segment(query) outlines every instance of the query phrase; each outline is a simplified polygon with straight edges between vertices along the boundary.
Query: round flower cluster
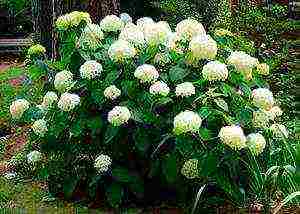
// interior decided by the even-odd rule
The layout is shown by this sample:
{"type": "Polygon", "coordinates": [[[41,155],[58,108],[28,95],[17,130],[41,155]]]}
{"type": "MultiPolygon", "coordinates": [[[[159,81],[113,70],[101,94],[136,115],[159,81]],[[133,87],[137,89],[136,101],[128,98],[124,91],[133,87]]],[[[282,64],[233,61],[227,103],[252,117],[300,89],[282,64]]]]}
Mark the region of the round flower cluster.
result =
{"type": "Polygon", "coordinates": [[[101,29],[106,32],[115,32],[119,31],[124,27],[124,23],[123,22],[120,18],[115,15],[108,15],[101,20],[100,25],[101,29]]]}
{"type": "Polygon", "coordinates": [[[222,127],[219,133],[219,136],[221,140],[221,142],[227,145],[233,149],[237,150],[241,150],[242,148],[246,147],[246,138],[243,131],[241,127],[233,125],[232,126],[228,126],[222,127]]]}
{"type": "Polygon", "coordinates": [[[252,133],[247,136],[247,143],[246,141],[247,146],[251,152],[255,155],[258,155],[262,153],[266,145],[266,141],[262,134],[256,133],[252,133]]]}
{"type": "Polygon", "coordinates": [[[44,137],[44,136],[47,132],[48,130],[47,126],[47,122],[43,119],[38,119],[40,120],[36,120],[33,124],[32,127],[31,127],[33,131],[37,136],[44,137]]]}
{"type": "Polygon", "coordinates": [[[78,42],[79,44],[79,48],[81,48],[85,50],[90,50],[94,51],[100,47],[101,45],[101,41],[103,40],[104,36],[100,26],[95,24],[89,23],[91,24],[87,24],[87,25],[84,29],[80,37],[78,42]]]}
{"type": "Polygon", "coordinates": [[[119,36],[119,39],[128,41],[129,42],[133,45],[137,47],[143,46],[145,43],[144,33],[141,31],[139,27],[132,23],[128,23],[121,32],[119,36]]]}
{"type": "Polygon", "coordinates": [[[178,23],[176,27],[176,33],[181,39],[186,40],[190,40],[194,37],[200,35],[205,35],[206,33],[206,32],[202,24],[195,20],[188,18],[190,19],[186,19],[178,23]]]}
{"type": "Polygon", "coordinates": [[[131,23],[132,23],[132,18],[129,14],[125,13],[121,13],[120,15],[120,19],[122,20],[124,24],[131,23]]]}
{"type": "Polygon", "coordinates": [[[158,81],[156,82],[150,86],[150,93],[156,95],[166,96],[168,95],[170,90],[167,84],[161,81],[158,81]]]}
{"type": "Polygon", "coordinates": [[[193,58],[198,59],[213,59],[216,57],[217,53],[218,50],[216,41],[215,41],[208,35],[201,35],[193,38],[190,43],[189,48],[191,52],[193,58]]]}
{"type": "Polygon", "coordinates": [[[154,22],[152,18],[148,17],[141,17],[143,18],[139,18],[136,23],[139,28],[144,32],[145,31],[145,27],[148,25],[154,24],[154,22]]]}
{"type": "Polygon", "coordinates": [[[215,29],[214,34],[219,37],[228,36],[233,36],[232,32],[226,29],[223,29],[221,28],[216,30],[215,29]]]}
{"type": "Polygon", "coordinates": [[[108,119],[109,123],[110,123],[114,126],[119,126],[123,124],[127,123],[131,116],[131,114],[128,108],[123,106],[115,106],[108,114],[108,119]]]}
{"type": "Polygon", "coordinates": [[[58,98],[57,94],[55,92],[51,91],[47,92],[43,98],[42,105],[41,103],[42,107],[46,108],[46,109],[50,107],[56,102],[57,102],[58,98]]]}
{"type": "Polygon", "coordinates": [[[103,173],[109,170],[110,167],[112,163],[112,160],[109,156],[101,154],[101,155],[98,156],[95,160],[94,166],[98,172],[99,173],[103,173]]]}
{"type": "Polygon", "coordinates": [[[74,11],[70,13],[59,17],[58,18],[56,21],[56,26],[58,30],[65,31],[69,29],[74,27],[78,27],[81,22],[91,23],[91,19],[89,14],[85,12],[82,12],[74,11]]]}
{"type": "Polygon", "coordinates": [[[258,74],[264,75],[268,75],[269,73],[269,65],[265,63],[261,63],[257,65],[257,68],[258,74]]]}
{"type": "Polygon", "coordinates": [[[31,56],[41,56],[45,54],[46,52],[46,51],[45,47],[41,46],[43,45],[37,44],[32,46],[28,49],[28,55],[31,56]]]}
{"type": "Polygon", "coordinates": [[[108,99],[114,100],[114,99],[118,98],[121,94],[121,90],[116,87],[115,85],[112,85],[108,87],[104,90],[104,96],[108,99]]]}
{"type": "Polygon", "coordinates": [[[203,66],[202,72],[203,78],[209,81],[216,81],[220,80],[225,81],[228,77],[228,71],[226,65],[218,61],[212,61],[203,66]]]}
{"type": "Polygon", "coordinates": [[[173,124],[174,126],[174,133],[178,135],[185,133],[191,132],[194,133],[198,132],[202,122],[202,120],[198,114],[192,111],[187,110],[183,112],[182,112],[175,116],[173,124]]]}
{"type": "Polygon", "coordinates": [[[20,119],[23,115],[24,112],[30,107],[30,103],[25,99],[19,99],[15,101],[10,105],[10,112],[12,116],[13,119],[20,119]]]}
{"type": "Polygon", "coordinates": [[[279,124],[275,123],[276,124],[272,124],[270,128],[271,132],[273,133],[275,137],[280,138],[288,138],[289,133],[285,126],[283,124],[279,124]]]}
{"type": "Polygon", "coordinates": [[[281,116],[283,112],[279,106],[275,106],[271,108],[268,112],[270,115],[271,120],[275,120],[275,118],[281,116]]]}
{"type": "Polygon", "coordinates": [[[112,44],[108,50],[108,54],[111,59],[117,62],[122,62],[128,59],[129,59],[133,58],[136,54],[136,50],[135,49],[128,41],[119,39],[112,44]]]}
{"type": "Polygon", "coordinates": [[[263,110],[260,110],[253,112],[253,120],[252,122],[254,127],[259,128],[267,128],[269,124],[271,118],[270,117],[270,113],[269,115],[268,111],[263,110]]]}
{"type": "Polygon", "coordinates": [[[257,88],[259,89],[255,89],[252,91],[253,103],[254,105],[265,110],[269,110],[273,106],[274,102],[273,94],[272,93],[269,89],[265,88],[257,88]]]}
{"type": "Polygon", "coordinates": [[[90,80],[95,78],[99,76],[100,76],[101,73],[103,69],[101,64],[94,60],[88,60],[90,61],[86,61],[80,68],[80,72],[81,78],[90,80]]]}
{"type": "Polygon", "coordinates": [[[38,150],[37,152],[36,150],[31,152],[27,155],[27,159],[28,163],[35,163],[40,161],[42,157],[42,155],[38,150]]]}
{"type": "Polygon", "coordinates": [[[178,84],[175,89],[175,92],[176,96],[187,97],[191,96],[195,94],[195,89],[194,85],[190,82],[183,82],[185,83],[178,84]]]}
{"type": "Polygon", "coordinates": [[[258,61],[256,58],[252,57],[244,52],[240,51],[235,51],[231,53],[231,54],[228,58],[228,64],[233,65],[234,65],[238,72],[242,73],[245,77],[247,79],[252,79],[252,69],[256,66],[257,66],[259,62],[258,61]]]}
{"type": "Polygon", "coordinates": [[[64,92],[70,90],[70,89],[73,85],[73,75],[70,71],[66,70],[63,70],[55,75],[54,84],[55,89],[60,92],[64,92]]]}
{"type": "Polygon", "coordinates": [[[134,76],[138,79],[143,83],[151,83],[157,80],[159,76],[159,74],[155,67],[151,65],[147,64],[144,64],[138,67],[137,68],[134,73],[134,76]]]}
{"type": "Polygon", "coordinates": [[[78,95],[65,92],[65,93],[62,94],[58,103],[58,107],[63,111],[67,111],[65,112],[71,111],[78,105],[80,104],[80,97],[78,95]]]}
{"type": "Polygon", "coordinates": [[[199,176],[198,171],[198,162],[200,162],[196,159],[190,159],[186,161],[183,165],[181,169],[181,174],[184,176],[189,179],[193,179],[198,177],[199,176]]]}
{"type": "Polygon", "coordinates": [[[144,34],[147,44],[151,45],[155,45],[164,44],[167,42],[168,36],[171,32],[171,29],[168,23],[163,21],[162,21],[155,23],[146,25],[144,28],[144,34]]]}

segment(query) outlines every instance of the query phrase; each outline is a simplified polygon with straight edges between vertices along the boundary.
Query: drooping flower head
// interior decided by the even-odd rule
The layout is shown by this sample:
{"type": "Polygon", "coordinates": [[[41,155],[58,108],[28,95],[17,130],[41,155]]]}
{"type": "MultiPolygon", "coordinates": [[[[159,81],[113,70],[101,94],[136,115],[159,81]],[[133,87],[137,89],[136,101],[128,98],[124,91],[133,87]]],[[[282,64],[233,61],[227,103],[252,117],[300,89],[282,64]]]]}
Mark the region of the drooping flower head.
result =
{"type": "Polygon", "coordinates": [[[246,147],[246,138],[243,131],[241,127],[233,125],[232,126],[228,126],[222,127],[219,133],[219,135],[221,142],[227,145],[233,149],[236,150],[240,150],[246,147]]]}
{"type": "Polygon", "coordinates": [[[136,50],[135,49],[128,41],[119,39],[112,44],[109,49],[108,52],[109,57],[116,62],[122,62],[128,59],[132,59],[136,54],[136,50]]]}
{"type": "Polygon", "coordinates": [[[283,112],[279,106],[273,106],[268,112],[270,115],[271,120],[275,120],[276,117],[280,117],[283,113],[283,112]]]}
{"type": "Polygon", "coordinates": [[[50,91],[48,92],[47,92],[43,98],[42,104],[41,105],[42,107],[47,109],[48,108],[52,106],[56,101],[57,103],[58,98],[57,94],[55,92],[51,91],[50,91]]]}
{"type": "Polygon", "coordinates": [[[189,179],[193,179],[198,177],[199,176],[198,169],[198,162],[200,162],[196,159],[190,159],[186,161],[183,165],[181,169],[181,174],[187,178],[189,179]]]}
{"type": "Polygon", "coordinates": [[[77,106],[80,104],[80,97],[77,95],[66,92],[62,94],[58,103],[58,107],[63,111],[67,112],[71,111],[77,106]]]}
{"type": "Polygon", "coordinates": [[[114,126],[119,126],[123,124],[127,123],[131,116],[131,114],[128,108],[124,106],[115,106],[108,114],[108,122],[112,124],[114,126]]]}
{"type": "Polygon", "coordinates": [[[95,160],[94,166],[98,173],[103,173],[109,170],[110,167],[112,163],[112,159],[109,156],[102,154],[98,156],[95,160]]]}
{"type": "Polygon", "coordinates": [[[121,30],[124,26],[124,24],[122,20],[118,17],[115,15],[108,15],[101,20],[100,25],[101,29],[106,32],[117,32],[121,30]]]}
{"type": "Polygon", "coordinates": [[[178,135],[185,133],[191,132],[192,133],[197,133],[201,125],[202,121],[201,117],[196,113],[192,111],[187,110],[178,114],[174,119],[173,126],[174,124],[174,133],[178,135]]]}
{"type": "Polygon", "coordinates": [[[48,129],[47,126],[47,122],[43,119],[38,119],[40,120],[36,120],[33,124],[31,128],[32,128],[33,132],[37,135],[41,137],[45,137],[43,136],[47,133],[48,129]]]}
{"type": "Polygon", "coordinates": [[[86,61],[80,68],[80,72],[81,78],[90,80],[95,78],[99,76],[100,76],[101,73],[103,69],[101,64],[94,60],[88,60],[90,61],[86,61]]]}
{"type": "Polygon", "coordinates": [[[216,41],[214,41],[209,35],[203,34],[205,35],[200,35],[193,38],[190,43],[189,48],[191,52],[192,57],[196,59],[213,59],[216,57],[217,53],[218,50],[216,41]]]}
{"type": "Polygon", "coordinates": [[[108,99],[113,100],[117,98],[121,95],[121,90],[116,87],[115,85],[112,85],[108,87],[104,90],[104,96],[108,99]]]}
{"type": "Polygon", "coordinates": [[[161,81],[158,81],[156,82],[150,86],[150,93],[156,95],[166,96],[168,95],[170,90],[167,84],[161,81]]]}
{"type": "Polygon", "coordinates": [[[29,109],[30,105],[28,101],[25,99],[19,99],[15,101],[10,105],[10,112],[13,119],[20,119],[23,115],[24,112],[28,109],[29,109]]]}
{"type": "Polygon", "coordinates": [[[206,32],[202,24],[200,23],[196,20],[189,18],[190,19],[186,19],[178,23],[176,27],[176,32],[179,37],[184,40],[190,40],[194,37],[199,35],[203,35],[207,33],[206,32]]]}
{"type": "Polygon", "coordinates": [[[246,79],[252,79],[252,70],[254,67],[258,65],[258,61],[256,58],[252,57],[244,52],[242,51],[235,51],[231,53],[231,54],[228,58],[228,64],[233,65],[234,65],[238,72],[239,72],[244,75],[246,79]]]}
{"type": "Polygon", "coordinates": [[[134,73],[134,76],[138,79],[143,83],[151,83],[157,80],[159,76],[159,74],[155,67],[152,65],[146,64],[144,64],[138,67],[137,68],[134,73]]]}
{"type": "Polygon", "coordinates": [[[212,61],[203,66],[202,72],[203,78],[209,81],[225,81],[228,77],[228,71],[226,65],[218,61],[212,61]]]}
{"type": "Polygon", "coordinates": [[[195,89],[194,85],[190,82],[183,82],[185,83],[178,84],[175,89],[175,92],[176,96],[181,97],[187,97],[191,96],[195,94],[195,89]]]}
{"type": "Polygon", "coordinates": [[[77,27],[83,22],[87,23],[91,23],[91,19],[89,14],[85,12],[74,11],[70,13],[59,17],[58,18],[55,23],[58,30],[63,31],[69,30],[69,29],[77,27]]]}
{"type": "Polygon", "coordinates": [[[262,153],[266,145],[266,141],[264,137],[259,133],[252,133],[247,136],[247,143],[246,141],[247,146],[254,155],[258,155],[262,153]]]}
{"type": "Polygon", "coordinates": [[[259,89],[254,89],[252,92],[253,104],[256,106],[265,110],[267,110],[271,109],[274,104],[274,100],[272,92],[269,89],[265,88],[257,88],[259,89]]]}
{"type": "Polygon", "coordinates": [[[54,85],[56,90],[60,92],[64,92],[70,90],[73,85],[73,75],[70,71],[66,70],[63,70],[55,75],[54,85]]]}

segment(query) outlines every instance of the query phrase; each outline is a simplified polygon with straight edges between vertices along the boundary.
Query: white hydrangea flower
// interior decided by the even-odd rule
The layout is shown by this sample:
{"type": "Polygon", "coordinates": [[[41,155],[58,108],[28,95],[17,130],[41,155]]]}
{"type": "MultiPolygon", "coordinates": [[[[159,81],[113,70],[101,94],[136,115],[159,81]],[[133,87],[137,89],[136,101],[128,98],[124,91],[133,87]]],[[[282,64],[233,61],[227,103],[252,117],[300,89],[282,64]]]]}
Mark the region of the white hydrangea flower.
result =
{"type": "Polygon", "coordinates": [[[127,13],[121,13],[120,16],[121,21],[122,20],[124,24],[131,23],[133,22],[131,21],[133,21],[131,16],[127,13]]]}
{"type": "Polygon", "coordinates": [[[240,150],[246,147],[246,138],[243,131],[241,127],[233,125],[229,126],[222,127],[219,133],[219,136],[221,140],[221,142],[227,145],[233,149],[236,150],[240,150]]]}
{"type": "Polygon", "coordinates": [[[145,27],[148,25],[154,24],[154,22],[152,18],[148,17],[141,17],[143,18],[139,18],[136,23],[139,28],[144,32],[145,27]]]}
{"type": "Polygon", "coordinates": [[[123,124],[127,123],[131,116],[131,114],[128,108],[124,106],[115,106],[108,114],[108,122],[112,124],[114,126],[119,126],[123,124]]]}
{"type": "Polygon", "coordinates": [[[46,51],[45,47],[39,44],[38,44],[31,46],[28,50],[28,55],[33,56],[40,56],[45,54],[46,52],[46,51]]]}
{"type": "Polygon", "coordinates": [[[89,14],[85,12],[72,11],[74,12],[72,12],[59,17],[56,21],[56,23],[55,23],[58,30],[64,31],[74,27],[78,27],[81,22],[91,23],[91,19],[89,14]]]}
{"type": "Polygon", "coordinates": [[[200,162],[196,159],[190,159],[186,161],[183,165],[181,169],[181,174],[184,176],[189,179],[193,179],[198,177],[199,176],[198,171],[198,162],[200,162]]]}
{"type": "Polygon", "coordinates": [[[25,112],[28,108],[29,110],[30,104],[26,99],[19,99],[15,101],[10,105],[10,112],[13,119],[20,119],[23,115],[24,111],[25,112]]]}
{"type": "Polygon", "coordinates": [[[216,81],[220,80],[221,81],[225,81],[228,77],[228,71],[226,65],[218,61],[212,61],[203,66],[202,72],[203,78],[209,81],[216,81]]]}
{"type": "Polygon", "coordinates": [[[55,75],[54,86],[56,90],[60,92],[64,92],[70,90],[73,85],[73,75],[70,71],[66,70],[63,70],[55,75]]]}
{"type": "Polygon", "coordinates": [[[134,76],[138,79],[143,83],[151,83],[157,80],[159,76],[159,74],[155,67],[152,65],[148,64],[144,64],[138,67],[137,68],[134,73],[134,76]]]}
{"type": "Polygon", "coordinates": [[[170,90],[167,84],[161,81],[158,81],[156,82],[150,86],[150,93],[155,95],[159,95],[166,96],[168,95],[170,90]]]}
{"type": "Polygon", "coordinates": [[[174,133],[178,135],[185,133],[191,132],[193,133],[197,133],[201,125],[202,121],[201,117],[196,113],[192,111],[187,110],[178,114],[174,119],[173,126],[174,124],[174,133]]]}
{"type": "Polygon", "coordinates": [[[268,75],[269,73],[269,65],[265,63],[261,63],[257,65],[257,70],[259,74],[264,75],[268,75]]]}
{"type": "Polygon", "coordinates": [[[244,52],[242,51],[235,51],[231,53],[231,54],[228,58],[228,64],[233,65],[234,65],[238,72],[242,73],[245,77],[247,79],[252,79],[252,69],[256,66],[257,66],[259,62],[258,61],[256,58],[252,57],[244,52]]]}
{"type": "Polygon", "coordinates": [[[36,150],[31,152],[27,155],[27,159],[28,163],[33,163],[33,164],[40,161],[42,157],[42,155],[38,150],[37,152],[36,150]]]}
{"type": "Polygon", "coordinates": [[[112,44],[108,50],[108,54],[111,59],[117,62],[121,62],[125,60],[133,58],[136,54],[136,50],[135,49],[128,41],[119,39],[112,44]]]}
{"type": "Polygon", "coordinates": [[[274,104],[274,100],[272,92],[269,89],[265,88],[257,88],[259,89],[254,89],[252,92],[253,104],[256,106],[265,110],[267,110],[271,109],[274,104]]]}
{"type": "Polygon", "coordinates": [[[216,41],[212,39],[209,35],[205,35],[205,34],[193,38],[190,43],[189,48],[191,52],[192,57],[196,59],[213,59],[216,57],[218,49],[216,41]]]}
{"type": "Polygon", "coordinates": [[[58,107],[63,111],[64,111],[68,112],[73,110],[76,106],[80,104],[80,97],[77,95],[66,92],[62,94],[58,103],[58,107]]]}
{"type": "Polygon", "coordinates": [[[175,92],[176,96],[187,97],[191,96],[195,94],[195,89],[194,85],[190,82],[183,82],[185,83],[178,84],[175,89],[175,92]]]}
{"type": "Polygon", "coordinates": [[[108,15],[101,20],[100,25],[101,29],[106,32],[115,32],[119,31],[124,27],[124,23],[123,22],[120,18],[115,15],[108,15]]]}
{"type": "Polygon", "coordinates": [[[203,25],[196,20],[192,19],[188,18],[190,19],[186,19],[178,23],[176,27],[176,32],[179,37],[185,40],[190,40],[194,37],[200,35],[205,35],[206,33],[205,29],[204,29],[203,25]]]}
{"type": "Polygon", "coordinates": [[[103,173],[109,170],[110,167],[112,163],[112,159],[109,156],[102,154],[98,156],[95,160],[94,166],[95,168],[98,172],[99,173],[103,173]]]}
{"type": "Polygon", "coordinates": [[[266,141],[264,137],[259,133],[252,133],[247,136],[247,140],[246,144],[249,149],[254,155],[258,155],[262,153],[266,145],[266,141]]]}
{"type": "Polygon", "coordinates": [[[47,109],[48,108],[52,106],[56,101],[57,103],[58,98],[57,94],[55,92],[51,91],[50,91],[48,92],[47,92],[43,98],[42,104],[41,105],[42,107],[47,109]]]}
{"type": "Polygon", "coordinates": [[[108,99],[114,100],[114,99],[118,98],[121,94],[121,90],[116,87],[115,85],[112,85],[108,87],[104,90],[104,96],[108,99]]]}
{"type": "Polygon", "coordinates": [[[172,32],[170,27],[168,23],[163,21],[162,21],[155,23],[146,25],[144,28],[144,34],[147,44],[151,45],[155,45],[164,44],[167,42],[168,38],[168,37],[172,32]]]}
{"type": "Polygon", "coordinates": [[[273,107],[268,111],[272,120],[273,120],[277,117],[280,117],[283,113],[283,112],[279,106],[275,106],[273,107]]]}
{"type": "Polygon", "coordinates": [[[80,68],[80,72],[81,78],[90,80],[95,78],[99,76],[100,76],[101,73],[103,69],[101,64],[94,60],[88,60],[90,61],[86,61],[80,68]]]}
{"type": "Polygon", "coordinates": [[[270,117],[270,113],[269,115],[268,111],[263,110],[260,110],[253,112],[253,118],[252,122],[254,127],[259,128],[267,128],[269,125],[271,119],[270,117]]]}
{"type": "Polygon", "coordinates": [[[275,137],[280,138],[288,138],[289,134],[289,133],[285,126],[282,124],[274,123],[276,124],[272,124],[270,128],[271,131],[275,137]]]}
{"type": "Polygon", "coordinates": [[[121,32],[119,36],[119,39],[128,41],[129,42],[135,46],[140,47],[144,45],[145,43],[144,33],[140,30],[140,28],[132,23],[128,23],[121,32]]]}
{"type": "Polygon", "coordinates": [[[87,25],[84,29],[78,41],[79,45],[79,48],[81,48],[86,50],[90,50],[94,51],[100,47],[101,47],[102,43],[103,38],[104,40],[104,35],[102,31],[100,26],[95,24],[89,23],[91,24],[87,24],[87,25]]]}
{"type": "Polygon", "coordinates": [[[31,128],[32,128],[33,132],[37,135],[41,137],[45,137],[43,136],[47,133],[48,129],[47,126],[47,122],[43,119],[38,119],[40,120],[36,120],[33,124],[31,128]]]}

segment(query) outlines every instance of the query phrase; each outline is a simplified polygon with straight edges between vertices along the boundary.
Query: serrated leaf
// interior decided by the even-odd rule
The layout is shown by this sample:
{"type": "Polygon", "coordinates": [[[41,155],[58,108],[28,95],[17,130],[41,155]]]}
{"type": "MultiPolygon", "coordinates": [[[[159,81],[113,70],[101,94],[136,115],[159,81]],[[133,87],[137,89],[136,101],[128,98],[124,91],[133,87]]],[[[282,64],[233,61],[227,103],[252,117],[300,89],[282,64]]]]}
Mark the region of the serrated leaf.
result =
{"type": "Polygon", "coordinates": [[[219,107],[223,110],[227,112],[229,111],[228,106],[228,105],[225,100],[221,98],[216,98],[218,99],[214,99],[214,101],[217,105],[219,107]]]}
{"type": "Polygon", "coordinates": [[[172,82],[178,82],[178,81],[183,79],[184,78],[189,74],[188,70],[186,70],[178,66],[176,66],[172,67],[169,71],[169,77],[172,82]]]}
{"type": "Polygon", "coordinates": [[[108,201],[112,207],[118,207],[121,203],[123,195],[123,189],[121,185],[115,182],[108,187],[106,194],[108,201]]]}

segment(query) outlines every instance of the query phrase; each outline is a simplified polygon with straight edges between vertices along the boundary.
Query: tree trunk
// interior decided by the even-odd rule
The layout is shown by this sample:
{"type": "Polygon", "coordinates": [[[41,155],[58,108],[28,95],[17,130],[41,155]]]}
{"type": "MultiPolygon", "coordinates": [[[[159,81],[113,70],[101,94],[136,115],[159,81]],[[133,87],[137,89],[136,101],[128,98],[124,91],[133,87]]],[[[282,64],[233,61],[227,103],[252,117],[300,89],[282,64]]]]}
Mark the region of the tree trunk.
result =
{"type": "Polygon", "coordinates": [[[89,12],[93,21],[97,23],[98,22],[104,17],[107,15],[116,14],[114,15],[119,15],[120,11],[120,0],[90,0],[88,8],[88,12],[89,12]]]}

